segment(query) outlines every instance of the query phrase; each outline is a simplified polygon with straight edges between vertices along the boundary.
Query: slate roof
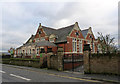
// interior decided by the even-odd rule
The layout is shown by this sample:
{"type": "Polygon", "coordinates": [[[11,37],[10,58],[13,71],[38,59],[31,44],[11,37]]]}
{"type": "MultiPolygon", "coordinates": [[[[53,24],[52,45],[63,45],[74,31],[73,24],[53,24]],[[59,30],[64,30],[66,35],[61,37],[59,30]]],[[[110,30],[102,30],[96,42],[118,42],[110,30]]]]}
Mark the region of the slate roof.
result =
{"type": "Polygon", "coordinates": [[[55,44],[45,40],[46,41],[40,41],[35,43],[36,46],[54,46],[54,47],[58,45],[55,45],[55,44]]]}
{"type": "Polygon", "coordinates": [[[69,35],[73,28],[75,24],[62,28],[61,28],[57,30],[58,40],[57,38],[56,43],[61,42],[67,41],[67,36],[69,35]]]}
{"type": "MultiPolygon", "coordinates": [[[[73,28],[75,24],[65,27],[57,29],[55,29],[48,27],[42,26],[43,29],[48,36],[51,36],[49,35],[54,34],[56,37],[57,38],[55,43],[63,42],[67,42],[67,36],[69,35],[73,28]]],[[[41,41],[33,43],[29,43],[29,40],[32,39],[33,40],[35,36],[36,35],[31,35],[31,36],[23,46],[35,45],[38,46],[57,46],[55,44],[48,41],[41,41]]],[[[21,47],[22,47],[22,46],[21,45],[21,47]]]]}
{"type": "Polygon", "coordinates": [[[22,46],[29,46],[33,44],[36,44],[34,43],[26,43],[22,46]]]}
{"type": "Polygon", "coordinates": [[[89,30],[90,29],[86,29],[81,31],[84,37],[85,38],[89,30]]]}
{"type": "Polygon", "coordinates": [[[65,27],[57,29],[55,29],[43,26],[42,27],[46,34],[49,36],[52,34],[55,34],[57,38],[56,41],[56,43],[63,42],[67,41],[67,37],[72,30],[75,24],[65,27]]]}
{"type": "Polygon", "coordinates": [[[56,34],[56,29],[55,29],[48,27],[42,26],[43,29],[48,36],[50,36],[52,34],[56,34]]]}
{"type": "Polygon", "coordinates": [[[30,39],[34,40],[35,35],[31,35],[31,36],[27,41],[26,43],[28,43],[30,39]]]}

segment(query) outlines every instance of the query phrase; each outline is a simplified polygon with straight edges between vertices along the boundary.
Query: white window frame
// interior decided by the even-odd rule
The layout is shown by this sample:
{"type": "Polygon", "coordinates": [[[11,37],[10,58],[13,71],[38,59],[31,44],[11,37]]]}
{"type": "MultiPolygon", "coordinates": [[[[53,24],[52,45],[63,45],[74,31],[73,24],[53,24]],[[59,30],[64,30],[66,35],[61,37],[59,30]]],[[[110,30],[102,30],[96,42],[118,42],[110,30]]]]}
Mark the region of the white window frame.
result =
{"type": "Polygon", "coordinates": [[[79,52],[82,53],[83,51],[83,45],[82,40],[79,40],[79,52]]]}
{"type": "Polygon", "coordinates": [[[41,37],[40,40],[43,41],[45,40],[45,37],[41,37]]]}
{"type": "Polygon", "coordinates": [[[51,42],[55,42],[54,41],[55,38],[49,38],[50,43],[51,42]]]}
{"type": "Polygon", "coordinates": [[[97,47],[99,52],[100,50],[101,52],[101,48],[99,43],[97,47]]]}
{"type": "Polygon", "coordinates": [[[31,53],[31,48],[30,50],[30,55],[31,53]]]}
{"type": "Polygon", "coordinates": [[[27,54],[29,54],[29,50],[27,50],[27,54]]]}
{"type": "Polygon", "coordinates": [[[76,54],[77,50],[77,40],[78,39],[74,38],[72,40],[72,48],[73,52],[75,52],[76,54]]]}

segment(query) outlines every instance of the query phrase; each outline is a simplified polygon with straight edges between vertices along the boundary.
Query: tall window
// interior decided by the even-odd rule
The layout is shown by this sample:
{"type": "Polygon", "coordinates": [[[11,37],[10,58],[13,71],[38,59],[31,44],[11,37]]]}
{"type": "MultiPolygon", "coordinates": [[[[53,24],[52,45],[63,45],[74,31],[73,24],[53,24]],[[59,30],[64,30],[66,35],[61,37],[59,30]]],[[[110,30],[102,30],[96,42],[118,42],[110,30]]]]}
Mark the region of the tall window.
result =
{"type": "Polygon", "coordinates": [[[39,49],[37,49],[37,54],[39,54],[39,49]]]}
{"type": "Polygon", "coordinates": [[[77,52],[77,41],[74,37],[72,40],[73,52],[77,52]]]}
{"type": "Polygon", "coordinates": [[[31,48],[30,50],[30,55],[31,53],[31,48]]]}
{"type": "Polygon", "coordinates": [[[101,51],[101,48],[99,43],[97,47],[99,52],[101,51]]]}
{"type": "Polygon", "coordinates": [[[29,54],[29,50],[27,50],[27,54],[29,54]]]}
{"type": "Polygon", "coordinates": [[[25,49],[25,56],[27,52],[26,51],[25,49]]]}
{"type": "Polygon", "coordinates": [[[94,44],[93,42],[92,49],[94,53],[94,44]]]}
{"type": "Polygon", "coordinates": [[[79,51],[81,54],[83,49],[82,46],[82,40],[79,40],[79,51]]]}

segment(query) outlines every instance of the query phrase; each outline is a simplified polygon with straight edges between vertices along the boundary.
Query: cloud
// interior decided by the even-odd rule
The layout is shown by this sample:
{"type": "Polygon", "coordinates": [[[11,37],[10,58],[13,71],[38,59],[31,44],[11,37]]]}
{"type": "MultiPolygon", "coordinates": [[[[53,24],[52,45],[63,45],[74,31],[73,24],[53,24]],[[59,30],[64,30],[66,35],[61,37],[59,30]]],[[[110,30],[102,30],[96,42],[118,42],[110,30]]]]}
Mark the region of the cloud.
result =
{"type": "Polygon", "coordinates": [[[3,37],[2,42],[3,50],[8,50],[11,46],[16,47],[20,45],[26,41],[31,35],[36,33],[39,23],[43,23],[41,24],[47,26],[54,28],[59,28],[67,26],[73,24],[77,21],[78,22],[81,29],[83,29],[87,28],[91,26],[93,31],[96,37],[98,31],[103,33],[104,34],[108,34],[108,33],[113,35],[116,34],[115,37],[117,37],[118,31],[118,24],[117,26],[118,20],[118,9],[117,11],[118,0],[115,1],[115,0],[91,0],[92,1],[86,0],[79,0],[81,1],[71,2],[37,2],[39,1],[35,2],[12,2],[2,3],[2,32],[0,32],[0,35],[3,37]]]}

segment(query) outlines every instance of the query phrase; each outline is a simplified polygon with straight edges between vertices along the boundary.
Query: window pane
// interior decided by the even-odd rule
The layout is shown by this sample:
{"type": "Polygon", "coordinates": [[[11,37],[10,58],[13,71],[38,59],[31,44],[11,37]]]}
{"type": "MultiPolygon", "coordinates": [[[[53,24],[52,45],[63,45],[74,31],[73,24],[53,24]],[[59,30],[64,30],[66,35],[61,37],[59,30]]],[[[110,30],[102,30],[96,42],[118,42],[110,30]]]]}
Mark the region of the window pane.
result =
{"type": "Polygon", "coordinates": [[[94,51],[94,42],[93,44],[93,53],[94,51]]]}
{"type": "Polygon", "coordinates": [[[76,47],[76,41],[75,44],[75,51],[77,51],[76,49],[77,45],[76,47]]]}
{"type": "Polygon", "coordinates": [[[54,42],[54,38],[50,38],[49,40],[50,42],[54,42]]]}
{"type": "Polygon", "coordinates": [[[37,51],[37,55],[39,51],[39,50],[38,48],[37,51]]]}
{"type": "Polygon", "coordinates": [[[79,52],[82,52],[82,39],[79,43],[79,52]]]}
{"type": "Polygon", "coordinates": [[[31,53],[31,48],[30,50],[30,55],[31,53]]]}
{"type": "Polygon", "coordinates": [[[72,40],[74,43],[74,38],[72,40]]]}
{"type": "Polygon", "coordinates": [[[74,41],[72,44],[73,48],[73,53],[74,51],[74,41]]]}
{"type": "Polygon", "coordinates": [[[46,39],[43,37],[41,37],[41,41],[44,41],[46,39]]]}

